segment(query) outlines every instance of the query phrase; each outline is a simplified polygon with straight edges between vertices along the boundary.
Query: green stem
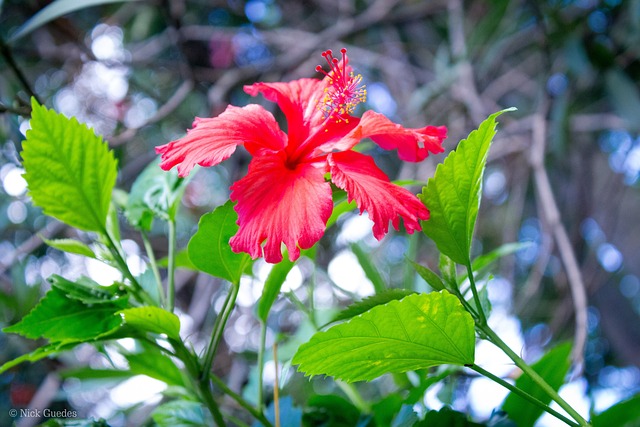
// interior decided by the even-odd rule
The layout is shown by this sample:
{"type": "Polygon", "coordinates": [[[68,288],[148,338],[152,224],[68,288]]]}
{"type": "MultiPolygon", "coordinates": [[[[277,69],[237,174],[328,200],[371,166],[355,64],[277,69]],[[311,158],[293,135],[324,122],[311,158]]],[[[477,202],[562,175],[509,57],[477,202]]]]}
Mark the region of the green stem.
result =
{"type": "Polygon", "coordinates": [[[485,370],[476,364],[466,366],[471,369],[501,385],[531,403],[535,405],[569,425],[573,427],[579,427],[579,425],[556,411],[533,396],[518,388],[499,377],[485,370]]]}
{"type": "Polygon", "coordinates": [[[507,345],[491,328],[486,325],[478,325],[479,329],[484,332],[488,340],[498,347],[527,375],[553,400],[583,427],[589,427],[590,425],[576,410],[563,399],[559,395],[548,383],[507,345]]]}
{"type": "Polygon", "coordinates": [[[175,220],[168,220],[168,261],[167,294],[167,310],[173,313],[175,304],[175,265],[176,243],[176,225],[175,220]]]}
{"type": "Polygon", "coordinates": [[[164,290],[162,286],[162,281],[153,249],[149,240],[146,232],[142,229],[141,233],[143,244],[148,257],[152,273],[153,273],[156,284],[161,305],[165,307],[165,299],[164,290]]]}
{"type": "Polygon", "coordinates": [[[336,385],[340,388],[351,401],[362,413],[367,414],[371,413],[371,408],[369,404],[364,400],[358,391],[353,384],[337,380],[335,381],[336,385]]]}
{"type": "Polygon", "coordinates": [[[211,372],[210,377],[211,381],[225,393],[235,401],[242,407],[246,410],[266,427],[272,427],[271,423],[264,415],[261,410],[255,408],[240,395],[235,392],[228,387],[223,381],[212,373],[211,372]]]}
{"type": "Polygon", "coordinates": [[[257,362],[258,366],[258,392],[257,401],[258,399],[257,407],[260,412],[264,411],[263,410],[263,406],[264,398],[263,394],[264,390],[263,378],[264,374],[264,358],[266,342],[266,337],[267,327],[266,322],[262,321],[261,326],[260,345],[258,351],[258,358],[257,362]]]}
{"type": "Polygon", "coordinates": [[[468,260],[466,266],[468,277],[470,283],[470,287],[472,291],[474,300],[476,305],[476,309],[481,325],[487,325],[487,320],[481,304],[474,277],[472,265],[470,260],[468,260]]]}
{"type": "Polygon", "coordinates": [[[208,378],[216,351],[223,334],[224,328],[231,313],[234,308],[239,289],[239,283],[234,283],[226,298],[221,311],[216,319],[212,332],[211,338],[204,357],[201,374],[201,378],[208,378]]]}
{"type": "Polygon", "coordinates": [[[199,378],[200,370],[197,357],[185,347],[183,342],[179,340],[169,340],[175,351],[177,357],[183,362],[195,389],[196,394],[200,397],[211,413],[217,426],[222,427],[226,425],[223,417],[218,406],[213,397],[208,377],[204,379],[199,378]]]}

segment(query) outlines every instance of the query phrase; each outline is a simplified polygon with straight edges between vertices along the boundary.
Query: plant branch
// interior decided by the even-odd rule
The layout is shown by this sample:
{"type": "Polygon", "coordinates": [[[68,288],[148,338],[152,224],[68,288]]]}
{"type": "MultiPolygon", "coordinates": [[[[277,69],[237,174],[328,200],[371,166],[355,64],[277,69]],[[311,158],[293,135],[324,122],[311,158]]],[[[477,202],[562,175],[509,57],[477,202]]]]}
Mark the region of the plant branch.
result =
{"type": "Polygon", "coordinates": [[[272,427],[272,423],[265,417],[261,410],[255,408],[240,395],[232,390],[224,381],[212,373],[210,373],[210,378],[214,385],[218,387],[226,394],[230,397],[237,403],[246,410],[266,427],[272,427]]]}
{"type": "Polygon", "coordinates": [[[165,306],[165,299],[164,290],[162,286],[162,281],[153,249],[146,232],[142,229],[141,233],[143,244],[146,252],[149,259],[150,266],[157,286],[160,302],[163,307],[165,306]]]}
{"type": "Polygon", "coordinates": [[[0,52],[5,61],[27,93],[30,97],[34,97],[39,104],[43,104],[37,95],[33,90],[29,82],[24,74],[20,68],[17,64],[14,58],[11,50],[0,36],[0,52]]]}
{"type": "Polygon", "coordinates": [[[168,249],[167,296],[167,310],[173,313],[175,304],[175,266],[176,244],[176,224],[174,219],[168,220],[168,249]]]}
{"type": "Polygon", "coordinates": [[[471,290],[472,290],[473,296],[476,306],[476,310],[479,317],[479,320],[483,326],[487,324],[487,319],[481,304],[474,277],[472,265],[470,260],[467,261],[466,267],[471,290]]]}
{"type": "Polygon", "coordinates": [[[222,336],[224,328],[231,313],[234,308],[239,289],[239,283],[233,283],[222,308],[214,324],[210,341],[205,354],[202,367],[201,378],[208,378],[216,351],[222,336]]]}

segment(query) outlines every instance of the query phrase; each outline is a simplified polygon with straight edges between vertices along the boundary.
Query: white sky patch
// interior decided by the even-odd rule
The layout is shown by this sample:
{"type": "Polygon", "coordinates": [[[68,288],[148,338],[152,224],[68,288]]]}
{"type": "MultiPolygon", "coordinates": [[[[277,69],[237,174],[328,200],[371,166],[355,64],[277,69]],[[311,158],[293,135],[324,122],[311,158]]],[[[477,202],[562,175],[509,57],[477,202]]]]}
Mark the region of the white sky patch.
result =
{"type": "Polygon", "coordinates": [[[9,195],[15,197],[23,196],[27,189],[27,184],[22,175],[25,171],[21,168],[17,167],[12,164],[5,164],[0,170],[0,177],[4,191],[9,195]]]}
{"type": "Polygon", "coordinates": [[[481,377],[475,379],[472,381],[468,391],[468,397],[471,408],[474,414],[481,419],[488,419],[495,408],[499,407],[509,392],[507,389],[491,380],[487,378],[481,377]]]}
{"type": "Polygon", "coordinates": [[[151,404],[154,402],[159,402],[161,398],[161,394],[167,387],[166,383],[146,376],[139,375],[131,378],[119,384],[113,388],[110,394],[111,399],[118,407],[128,407],[137,403],[151,404]]]}
{"type": "MultiPolygon", "coordinates": [[[[589,417],[589,411],[590,403],[585,393],[587,385],[586,381],[583,377],[577,380],[562,386],[559,391],[560,396],[570,405],[583,417],[587,420],[589,417]]],[[[535,427],[566,427],[565,423],[545,412],[535,425],[535,427]]],[[[563,414],[567,414],[553,401],[550,406],[557,411],[563,414]]]]}
{"type": "Polygon", "coordinates": [[[367,245],[372,246],[368,240],[372,240],[376,243],[375,239],[372,232],[373,222],[369,219],[366,213],[362,215],[356,214],[345,215],[347,218],[342,225],[341,230],[337,238],[337,245],[343,245],[364,240],[366,240],[367,245]]]}
{"type": "Polygon", "coordinates": [[[88,276],[97,283],[103,286],[109,286],[115,281],[122,280],[122,274],[117,269],[107,265],[100,261],[90,258],[85,258],[84,261],[88,276]]]}
{"type": "Polygon", "coordinates": [[[356,257],[351,251],[343,250],[337,254],[329,264],[328,269],[329,276],[336,285],[348,292],[356,294],[362,297],[370,295],[374,293],[374,289],[372,284],[366,276],[356,257]]]}

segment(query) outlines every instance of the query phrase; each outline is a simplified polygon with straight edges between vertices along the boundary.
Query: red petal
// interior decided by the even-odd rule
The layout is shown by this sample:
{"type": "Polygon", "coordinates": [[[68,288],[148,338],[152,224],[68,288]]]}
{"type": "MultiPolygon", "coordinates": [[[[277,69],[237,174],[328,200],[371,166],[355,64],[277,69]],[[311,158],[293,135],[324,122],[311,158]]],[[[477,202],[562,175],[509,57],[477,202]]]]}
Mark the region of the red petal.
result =
{"type": "Polygon", "coordinates": [[[325,120],[322,113],[317,104],[322,98],[326,84],[321,80],[305,78],[288,82],[262,83],[257,83],[243,87],[245,92],[252,96],[256,96],[260,93],[268,100],[276,102],[285,115],[287,121],[290,144],[299,144],[310,134],[311,130],[320,125],[325,120]]]}
{"type": "Polygon", "coordinates": [[[445,126],[427,126],[419,129],[407,128],[393,122],[383,115],[372,111],[366,111],[363,115],[358,126],[348,135],[344,139],[339,148],[345,150],[351,148],[362,139],[369,137],[382,148],[388,150],[397,149],[399,158],[406,161],[416,162],[424,160],[430,152],[434,154],[443,152],[442,141],[446,138],[447,130],[445,126]]]}
{"type": "Polygon", "coordinates": [[[285,244],[289,252],[289,258],[293,261],[300,256],[300,248],[305,249],[312,247],[322,236],[333,207],[331,185],[324,180],[323,171],[308,163],[297,164],[293,170],[286,165],[284,155],[279,153],[254,157],[249,166],[248,174],[232,185],[231,199],[238,202],[235,207],[238,214],[239,232],[229,241],[234,252],[246,252],[254,259],[264,254],[266,262],[277,263],[282,260],[281,245],[285,244]]]}
{"type": "Polygon", "coordinates": [[[409,191],[390,182],[388,177],[375,164],[371,157],[352,151],[330,153],[328,159],[332,180],[335,185],[347,192],[350,201],[355,199],[361,213],[366,210],[374,223],[373,230],[374,237],[379,240],[388,232],[389,220],[398,231],[400,217],[403,218],[406,231],[411,234],[416,230],[421,230],[420,220],[427,220],[429,216],[429,211],[421,201],[409,191]]]}
{"type": "Polygon", "coordinates": [[[161,154],[162,161],[160,166],[166,171],[178,164],[178,174],[183,177],[188,175],[192,168],[197,164],[203,166],[213,166],[229,158],[238,145],[244,144],[246,149],[252,154],[282,150],[286,145],[287,137],[285,133],[281,131],[273,115],[262,107],[252,104],[241,108],[229,105],[224,112],[215,118],[196,118],[192,129],[188,130],[185,137],[170,142],[164,145],[156,147],[156,153],[161,154]]]}

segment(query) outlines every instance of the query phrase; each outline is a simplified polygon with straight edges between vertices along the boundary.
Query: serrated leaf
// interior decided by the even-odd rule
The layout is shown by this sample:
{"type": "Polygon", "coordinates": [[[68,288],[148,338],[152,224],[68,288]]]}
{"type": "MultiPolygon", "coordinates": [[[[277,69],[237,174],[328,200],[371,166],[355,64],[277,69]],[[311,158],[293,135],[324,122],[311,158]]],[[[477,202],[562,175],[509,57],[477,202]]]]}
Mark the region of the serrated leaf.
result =
{"type": "MultiPolygon", "coordinates": [[[[558,345],[550,350],[531,366],[555,391],[559,390],[570,367],[570,359],[571,343],[564,343],[558,345]]],[[[503,404],[502,408],[515,423],[520,427],[532,427],[536,421],[542,414],[543,410],[515,394],[509,392],[503,404]]],[[[543,403],[548,404],[551,402],[551,398],[528,376],[523,374],[515,381],[515,386],[536,398],[543,403]]]]}
{"type": "Polygon", "coordinates": [[[133,374],[145,375],[164,382],[170,385],[184,387],[185,383],[181,371],[170,358],[159,350],[148,345],[146,345],[143,352],[134,354],[129,354],[125,356],[129,364],[130,369],[133,374]]]}
{"type": "Polygon", "coordinates": [[[161,405],[154,410],[152,414],[152,418],[159,427],[188,427],[212,425],[212,421],[209,419],[208,414],[204,409],[203,405],[196,402],[184,400],[176,400],[161,405]]]}
{"type": "Polygon", "coordinates": [[[92,340],[116,330],[122,325],[122,318],[115,314],[127,304],[126,300],[120,300],[107,303],[95,304],[87,304],[75,299],[68,298],[64,292],[54,287],[45,295],[37,306],[17,324],[3,329],[4,332],[15,333],[31,339],[46,338],[52,341],[73,341],[80,342],[92,340]]]}
{"type": "Polygon", "coordinates": [[[377,306],[385,304],[395,300],[399,300],[409,295],[415,294],[416,292],[406,289],[394,288],[392,289],[388,289],[359,301],[352,304],[335,316],[330,323],[332,323],[349,319],[364,313],[369,310],[377,306]]]}
{"type": "Polygon", "coordinates": [[[257,312],[257,316],[262,322],[266,323],[271,308],[280,292],[282,286],[285,281],[288,274],[295,264],[285,256],[281,262],[273,266],[264,284],[262,295],[258,303],[257,312]]]}
{"type": "Polygon", "coordinates": [[[108,148],[107,144],[90,129],[73,118],[69,119],[40,105],[32,99],[32,116],[26,140],[24,141],[22,155],[25,172],[24,177],[34,204],[43,208],[45,214],[52,216],[69,225],[83,230],[101,232],[105,230],[111,195],[116,180],[117,164],[112,152],[108,148]]]}
{"type": "Polygon", "coordinates": [[[242,253],[236,253],[232,251],[229,242],[230,238],[235,235],[239,228],[237,224],[237,214],[233,208],[233,202],[229,201],[210,213],[203,215],[200,219],[197,232],[193,235],[188,245],[188,254],[192,262],[199,270],[220,278],[227,280],[232,283],[238,283],[246,266],[250,261],[249,255],[242,253]]]}
{"type": "Polygon", "coordinates": [[[348,381],[372,380],[386,373],[399,373],[444,364],[464,365],[473,363],[475,340],[473,319],[464,309],[458,299],[445,291],[438,293],[416,294],[378,306],[347,322],[315,334],[310,341],[300,347],[293,359],[293,363],[299,365],[299,370],[307,375],[327,375],[348,381]]]}
{"type": "Polygon", "coordinates": [[[382,275],[368,253],[358,244],[352,244],[350,247],[352,251],[358,260],[359,265],[361,266],[366,276],[371,282],[376,293],[382,292],[387,289],[387,284],[382,275]]]}
{"type": "Polygon", "coordinates": [[[591,425],[594,427],[608,427],[612,426],[621,427],[636,427],[640,426],[640,394],[636,394],[636,395],[624,401],[617,403],[601,413],[594,416],[591,421],[591,425]]]}
{"type": "Polygon", "coordinates": [[[125,215],[130,224],[139,229],[150,230],[154,217],[163,220],[175,220],[178,206],[188,180],[179,178],[176,171],[163,171],[159,166],[159,158],[155,161],[150,163],[138,177],[133,184],[126,204],[125,215]]]}
{"type": "Polygon", "coordinates": [[[174,314],[168,311],[158,307],[149,306],[124,309],[117,313],[122,315],[126,324],[143,332],[149,332],[159,334],[165,334],[170,338],[178,340],[180,338],[179,334],[180,330],[180,322],[178,317],[174,314]]]}
{"type": "Polygon", "coordinates": [[[443,281],[437,274],[427,267],[409,260],[406,260],[411,264],[415,270],[425,281],[432,288],[437,291],[445,290],[445,285],[443,281]]]}
{"type": "Polygon", "coordinates": [[[43,242],[49,246],[64,252],[76,254],[85,256],[91,258],[96,258],[95,254],[91,248],[85,244],[77,240],[68,238],[62,239],[58,239],[50,240],[42,237],[43,242]]]}
{"type": "Polygon", "coordinates": [[[64,293],[66,297],[72,299],[88,304],[96,304],[111,303],[118,301],[124,302],[126,293],[123,286],[116,284],[109,286],[102,286],[87,277],[81,277],[74,282],[57,275],[53,275],[48,280],[53,287],[64,293]]]}
{"type": "MultiPolygon", "coordinates": [[[[105,4],[123,2],[124,0],[85,0],[81,1],[73,0],[57,0],[43,8],[25,23],[10,37],[8,42],[12,44],[21,38],[27,35],[38,28],[55,19],[74,11],[93,6],[105,4]]],[[[137,0],[125,0],[127,1],[135,1],[137,0]]]]}
{"type": "Polygon", "coordinates": [[[480,204],[482,180],[490,145],[496,132],[496,118],[508,109],[493,114],[480,124],[479,128],[471,132],[466,140],[462,140],[455,151],[451,152],[442,164],[438,165],[434,177],[429,180],[419,197],[430,210],[430,219],[422,222],[423,231],[436,243],[439,250],[458,264],[466,265],[469,260],[473,233],[480,204]]]}

